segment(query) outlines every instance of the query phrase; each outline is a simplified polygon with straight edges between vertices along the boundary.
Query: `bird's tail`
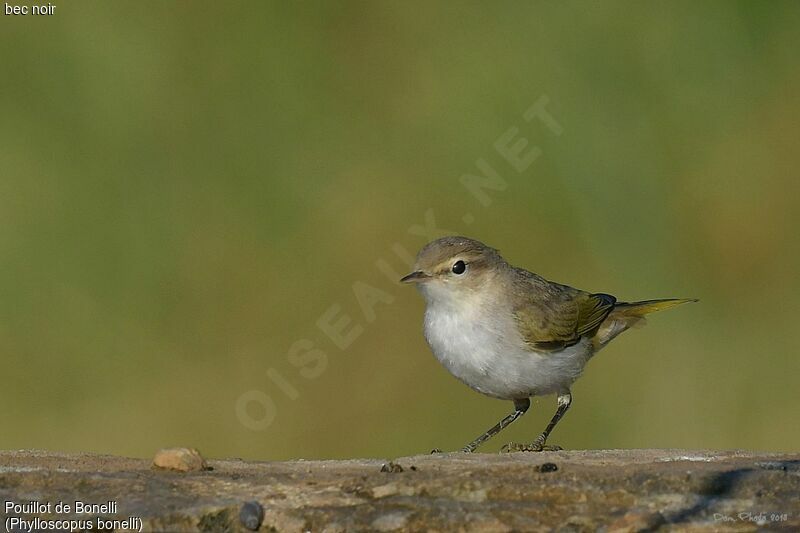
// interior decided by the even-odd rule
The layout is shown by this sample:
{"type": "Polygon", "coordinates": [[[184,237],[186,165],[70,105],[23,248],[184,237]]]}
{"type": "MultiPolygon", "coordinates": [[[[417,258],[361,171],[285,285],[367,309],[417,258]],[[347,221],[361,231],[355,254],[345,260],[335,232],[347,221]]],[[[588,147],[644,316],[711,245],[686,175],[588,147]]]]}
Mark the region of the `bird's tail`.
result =
{"type": "Polygon", "coordinates": [[[640,327],[646,323],[645,316],[651,313],[671,308],[686,303],[699,301],[695,299],[656,299],[636,302],[619,302],[615,304],[614,308],[602,323],[593,339],[594,346],[596,351],[603,347],[620,333],[632,327],[640,327]]]}

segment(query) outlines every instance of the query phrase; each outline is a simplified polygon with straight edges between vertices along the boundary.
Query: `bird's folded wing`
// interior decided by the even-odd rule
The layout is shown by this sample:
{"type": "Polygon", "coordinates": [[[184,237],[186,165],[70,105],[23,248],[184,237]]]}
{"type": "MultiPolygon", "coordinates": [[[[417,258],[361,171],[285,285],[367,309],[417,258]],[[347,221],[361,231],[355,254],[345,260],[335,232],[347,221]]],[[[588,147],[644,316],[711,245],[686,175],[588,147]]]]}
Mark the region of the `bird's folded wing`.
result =
{"type": "Polygon", "coordinates": [[[521,335],[526,343],[537,351],[558,351],[577,343],[584,336],[589,337],[593,336],[603,321],[613,309],[616,299],[612,296],[605,294],[591,294],[562,286],[556,291],[552,291],[542,297],[532,299],[517,307],[514,314],[521,335]]]}

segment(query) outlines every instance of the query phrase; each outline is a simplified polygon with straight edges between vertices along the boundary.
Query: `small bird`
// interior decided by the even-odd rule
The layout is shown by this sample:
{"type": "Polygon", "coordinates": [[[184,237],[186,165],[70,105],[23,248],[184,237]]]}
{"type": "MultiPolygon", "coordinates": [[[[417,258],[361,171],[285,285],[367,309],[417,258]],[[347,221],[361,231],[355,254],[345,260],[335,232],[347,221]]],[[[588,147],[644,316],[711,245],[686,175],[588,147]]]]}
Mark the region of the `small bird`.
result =
{"type": "Polygon", "coordinates": [[[698,300],[692,299],[662,299],[625,303],[608,294],[587,292],[550,281],[538,275],[507,263],[496,250],[476,240],[457,235],[432,241],[419,251],[413,272],[399,280],[404,283],[415,283],[425,299],[424,335],[435,357],[451,374],[476,391],[495,398],[514,401],[514,411],[461,450],[471,452],[524,414],[530,406],[530,397],[557,394],[557,411],[543,432],[530,444],[510,444],[503,448],[508,451],[536,451],[560,449],[546,444],[550,434],[572,403],[570,388],[592,356],[625,330],[644,323],[644,315],[698,300]]]}

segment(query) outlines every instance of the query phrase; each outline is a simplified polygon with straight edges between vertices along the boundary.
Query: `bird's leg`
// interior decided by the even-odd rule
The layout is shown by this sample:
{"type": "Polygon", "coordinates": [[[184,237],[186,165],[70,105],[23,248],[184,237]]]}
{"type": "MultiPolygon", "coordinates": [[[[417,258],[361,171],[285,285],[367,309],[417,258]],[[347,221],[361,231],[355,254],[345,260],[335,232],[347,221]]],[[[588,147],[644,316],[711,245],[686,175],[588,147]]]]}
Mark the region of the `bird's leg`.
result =
{"type": "Polygon", "coordinates": [[[498,433],[513,422],[527,411],[530,405],[530,401],[527,397],[523,399],[514,400],[514,404],[515,410],[483,434],[462,449],[463,452],[471,453],[484,442],[498,433]]]}
{"type": "MultiPolygon", "coordinates": [[[[550,434],[560,420],[569,408],[572,402],[572,398],[571,393],[568,391],[558,395],[557,401],[558,405],[556,412],[543,432],[531,445],[533,448],[537,448],[541,450],[547,449],[546,442],[550,434]]],[[[561,448],[557,446],[551,446],[555,450],[560,450],[561,448]]]]}
{"type": "Polygon", "coordinates": [[[503,451],[557,451],[562,449],[558,446],[546,446],[547,439],[554,428],[569,408],[572,401],[571,392],[567,391],[559,394],[557,399],[558,407],[556,412],[542,434],[537,437],[533,443],[523,445],[511,443],[503,447],[503,451]]]}

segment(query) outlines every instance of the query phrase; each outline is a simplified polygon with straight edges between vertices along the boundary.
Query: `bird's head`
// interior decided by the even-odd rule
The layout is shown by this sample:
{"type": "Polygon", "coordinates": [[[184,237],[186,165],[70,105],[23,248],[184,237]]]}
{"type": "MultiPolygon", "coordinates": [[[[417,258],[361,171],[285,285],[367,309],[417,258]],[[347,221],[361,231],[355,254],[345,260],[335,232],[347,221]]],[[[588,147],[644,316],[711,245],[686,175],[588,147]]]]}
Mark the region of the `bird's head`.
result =
{"type": "Polygon", "coordinates": [[[412,272],[399,281],[406,283],[415,283],[427,300],[454,299],[461,299],[478,293],[492,281],[498,273],[508,266],[496,250],[476,240],[457,236],[451,236],[438,239],[427,244],[418,254],[412,272]]]}

